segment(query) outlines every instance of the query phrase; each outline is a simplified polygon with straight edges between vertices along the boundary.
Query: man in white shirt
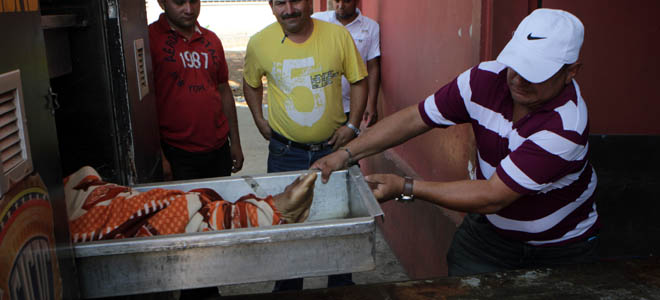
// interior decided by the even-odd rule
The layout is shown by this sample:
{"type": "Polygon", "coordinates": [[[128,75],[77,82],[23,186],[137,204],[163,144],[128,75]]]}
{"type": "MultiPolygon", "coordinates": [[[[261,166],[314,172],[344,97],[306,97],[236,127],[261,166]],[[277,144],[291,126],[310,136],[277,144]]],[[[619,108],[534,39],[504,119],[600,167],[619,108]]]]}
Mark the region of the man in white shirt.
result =
{"type": "MultiPolygon", "coordinates": [[[[380,64],[379,60],[380,56],[379,27],[378,23],[362,14],[357,6],[359,0],[334,0],[335,11],[330,11],[318,12],[312,15],[313,18],[343,26],[348,30],[353,38],[358,50],[367,66],[368,72],[368,99],[366,108],[363,117],[363,122],[368,126],[374,123],[377,119],[377,111],[376,106],[380,81],[380,64]]],[[[347,114],[350,109],[350,85],[346,79],[342,75],[342,94],[344,110],[347,114]]]]}

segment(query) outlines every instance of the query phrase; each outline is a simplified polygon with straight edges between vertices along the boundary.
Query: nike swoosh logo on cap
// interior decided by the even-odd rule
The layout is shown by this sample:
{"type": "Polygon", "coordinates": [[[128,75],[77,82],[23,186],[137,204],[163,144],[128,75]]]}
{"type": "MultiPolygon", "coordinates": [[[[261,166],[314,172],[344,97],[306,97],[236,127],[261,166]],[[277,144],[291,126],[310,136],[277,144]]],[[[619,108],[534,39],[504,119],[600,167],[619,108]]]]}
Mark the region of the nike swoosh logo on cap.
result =
{"type": "Polygon", "coordinates": [[[542,37],[532,36],[532,33],[529,33],[527,37],[528,40],[533,40],[546,39],[546,37],[542,37]]]}

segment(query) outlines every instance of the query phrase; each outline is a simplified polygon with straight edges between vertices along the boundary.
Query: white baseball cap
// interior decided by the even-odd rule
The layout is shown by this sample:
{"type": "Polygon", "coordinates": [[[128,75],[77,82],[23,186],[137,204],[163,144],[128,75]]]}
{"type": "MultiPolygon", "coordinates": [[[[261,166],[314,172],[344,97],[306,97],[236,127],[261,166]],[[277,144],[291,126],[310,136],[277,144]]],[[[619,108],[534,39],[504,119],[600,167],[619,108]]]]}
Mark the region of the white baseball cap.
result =
{"type": "Polygon", "coordinates": [[[550,9],[536,9],[531,14],[524,18],[517,28],[512,38],[497,57],[497,61],[511,68],[528,81],[534,83],[539,83],[545,81],[554,75],[565,64],[571,64],[577,61],[584,36],[584,27],[580,20],[572,14],[562,10],[550,9]]]}

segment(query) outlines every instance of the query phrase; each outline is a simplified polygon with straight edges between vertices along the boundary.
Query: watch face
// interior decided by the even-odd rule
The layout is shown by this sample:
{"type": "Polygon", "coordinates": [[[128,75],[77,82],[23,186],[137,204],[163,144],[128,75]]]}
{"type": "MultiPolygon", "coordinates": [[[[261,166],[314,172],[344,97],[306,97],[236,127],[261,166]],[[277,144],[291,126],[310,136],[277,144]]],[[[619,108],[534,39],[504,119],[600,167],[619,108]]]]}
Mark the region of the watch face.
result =
{"type": "Polygon", "coordinates": [[[401,202],[412,202],[414,199],[414,197],[409,195],[402,195],[396,200],[399,200],[401,202]]]}

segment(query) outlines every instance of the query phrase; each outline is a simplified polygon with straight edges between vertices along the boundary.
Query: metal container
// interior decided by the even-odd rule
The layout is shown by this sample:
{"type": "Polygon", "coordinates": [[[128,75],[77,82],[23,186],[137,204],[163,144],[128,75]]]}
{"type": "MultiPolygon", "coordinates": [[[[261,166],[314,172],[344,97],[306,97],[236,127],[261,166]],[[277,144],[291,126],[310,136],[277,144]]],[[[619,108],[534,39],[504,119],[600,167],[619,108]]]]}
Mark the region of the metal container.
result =
{"type": "MultiPolygon", "coordinates": [[[[75,254],[83,297],[92,298],[202,287],[364,271],[375,268],[374,256],[375,218],[383,213],[358,168],[353,166],[347,171],[340,171],[332,174],[327,184],[321,183],[320,174],[317,180],[309,220],[304,223],[197,233],[83,243],[75,245],[75,254]]],[[[176,189],[186,191],[197,188],[212,188],[226,199],[236,199],[246,194],[253,193],[259,196],[279,193],[298,176],[305,172],[285,172],[252,177],[248,176],[172,182],[156,185],[136,186],[136,190],[148,190],[154,188],[176,189]]]]}

